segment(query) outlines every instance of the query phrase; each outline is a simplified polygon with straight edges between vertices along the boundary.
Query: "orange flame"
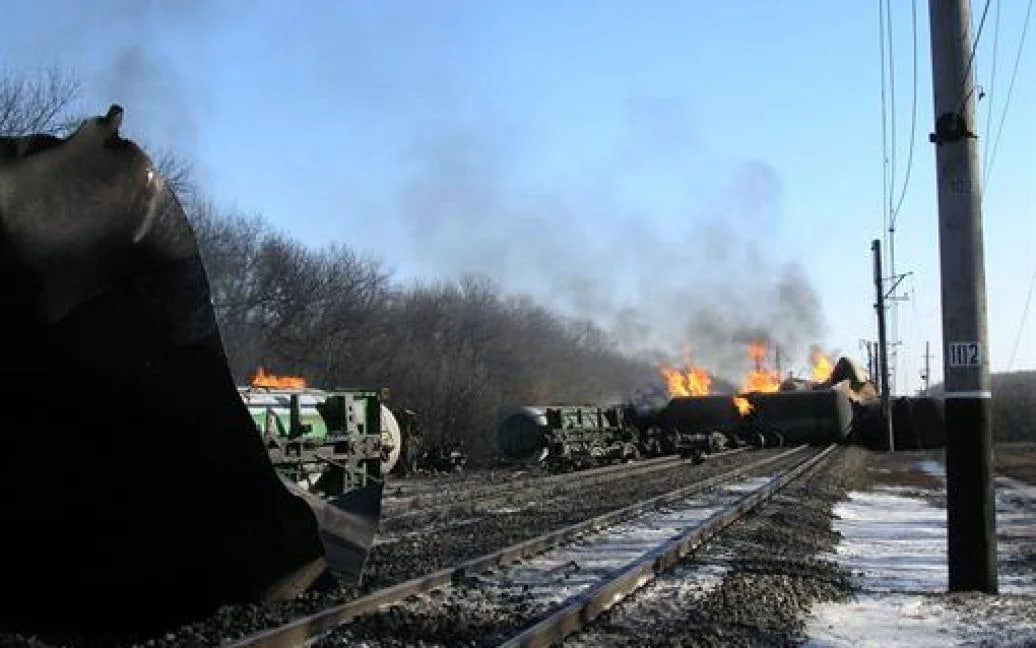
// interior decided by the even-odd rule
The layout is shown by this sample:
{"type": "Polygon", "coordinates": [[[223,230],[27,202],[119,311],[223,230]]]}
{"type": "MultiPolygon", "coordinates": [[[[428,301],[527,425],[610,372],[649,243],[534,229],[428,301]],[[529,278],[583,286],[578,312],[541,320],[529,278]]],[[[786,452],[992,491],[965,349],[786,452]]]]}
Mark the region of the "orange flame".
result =
{"type": "Polygon", "coordinates": [[[741,415],[745,416],[753,411],[753,405],[741,396],[750,393],[771,393],[778,392],[780,388],[780,377],[778,372],[767,369],[765,363],[767,355],[767,347],[765,343],[759,342],[753,342],[748,345],[748,353],[753,363],[755,368],[749,371],[739,395],[734,397],[734,403],[741,415]]]}
{"type": "Polygon", "coordinates": [[[697,367],[691,367],[685,371],[665,367],[660,369],[665,380],[670,397],[691,396],[705,396],[709,394],[712,379],[706,371],[697,367]]]}
{"type": "Polygon", "coordinates": [[[301,389],[306,387],[306,382],[304,378],[292,376],[277,376],[273,374],[267,374],[262,367],[259,367],[257,372],[250,384],[254,387],[283,388],[290,389],[301,389]]]}
{"type": "Polygon", "coordinates": [[[762,342],[753,342],[748,344],[748,352],[751,359],[753,360],[756,370],[759,370],[765,363],[766,358],[768,354],[768,350],[766,344],[762,342]]]}
{"type": "Polygon", "coordinates": [[[762,369],[760,370],[750,371],[746,379],[743,387],[740,393],[749,393],[753,392],[770,393],[778,392],[780,388],[780,378],[778,372],[762,369]]]}
{"type": "Polygon", "coordinates": [[[819,350],[814,350],[811,355],[812,369],[812,377],[815,382],[823,382],[829,379],[833,371],[834,366],[829,357],[819,350]]]}
{"type": "Polygon", "coordinates": [[[745,398],[740,396],[733,397],[733,402],[741,416],[746,416],[753,411],[754,408],[750,402],[745,398]]]}
{"type": "Polygon", "coordinates": [[[742,389],[741,393],[761,392],[770,393],[779,391],[780,385],[780,377],[778,372],[767,369],[765,363],[767,355],[767,345],[762,342],[753,342],[748,345],[748,353],[754,364],[754,370],[749,371],[742,389]]]}

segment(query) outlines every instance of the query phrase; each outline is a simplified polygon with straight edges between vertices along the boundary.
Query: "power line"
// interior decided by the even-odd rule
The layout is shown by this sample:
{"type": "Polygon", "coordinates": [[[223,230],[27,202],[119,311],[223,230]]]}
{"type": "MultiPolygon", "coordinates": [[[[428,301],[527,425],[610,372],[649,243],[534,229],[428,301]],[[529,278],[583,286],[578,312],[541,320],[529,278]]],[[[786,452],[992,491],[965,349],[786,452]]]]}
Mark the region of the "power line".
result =
{"type": "Polygon", "coordinates": [[[993,144],[993,149],[989,159],[989,165],[984,173],[983,182],[983,198],[986,193],[988,180],[994,165],[999,144],[1014,88],[1018,70],[1031,16],[1031,12],[1033,4],[1033,0],[1029,0],[1013,68],[1010,82],[1004,106],[998,127],[996,139],[993,144]]]}
{"type": "Polygon", "coordinates": [[[883,188],[881,208],[882,212],[882,231],[884,236],[888,223],[888,215],[886,209],[889,193],[888,163],[889,161],[888,154],[886,81],[885,42],[885,0],[879,0],[879,44],[881,75],[881,118],[882,140],[882,172],[883,188]]]}
{"type": "Polygon", "coordinates": [[[1030,284],[1016,338],[1007,368],[1007,371],[1010,371],[1015,360],[1027,316],[1031,298],[1033,293],[1033,289],[1036,284],[1036,267],[1034,270],[1030,284]]]}
{"type": "MultiPolygon", "coordinates": [[[[888,199],[889,219],[889,228],[894,230],[894,216],[892,212],[892,201],[895,190],[897,148],[896,143],[896,117],[894,43],[892,27],[892,18],[890,0],[885,0],[885,8],[889,62],[889,112],[891,116],[889,121],[890,139],[890,187],[888,199]]],[[[894,273],[894,266],[889,269],[894,273]]]]}
{"type": "MultiPolygon", "coordinates": [[[[882,224],[882,234],[885,250],[889,249],[889,208],[891,204],[892,182],[889,172],[888,124],[887,75],[889,71],[886,62],[886,31],[887,7],[886,0],[878,0],[879,16],[879,46],[881,73],[881,118],[882,140],[882,198],[881,202],[882,224]]],[[[888,388],[887,344],[884,327],[885,319],[884,307],[879,312],[879,339],[880,349],[878,366],[882,368],[882,386],[883,394],[888,388]]],[[[878,284],[879,296],[885,292],[881,276],[876,276],[875,280],[878,284]]],[[[876,263],[880,264],[880,253],[876,253],[876,263]]],[[[874,244],[878,244],[877,239],[874,244]]]]}
{"type": "MultiPolygon", "coordinates": [[[[984,139],[988,142],[991,131],[991,125],[994,108],[994,97],[996,77],[998,48],[1000,25],[1001,3],[997,0],[994,28],[994,37],[991,68],[991,76],[987,102],[985,135],[984,139]]],[[[991,146],[983,146],[983,186],[988,173],[988,161],[991,146]]]]}
{"type": "Polygon", "coordinates": [[[913,82],[910,136],[910,143],[908,156],[907,167],[901,192],[895,208],[890,217],[890,226],[893,230],[910,181],[914,150],[916,125],[918,80],[917,71],[917,11],[916,0],[912,0],[912,19],[911,23],[912,31],[912,74],[913,82]]]}
{"type": "Polygon", "coordinates": [[[960,106],[958,112],[962,111],[965,103],[974,89],[969,90],[962,84],[966,84],[973,64],[991,2],[991,0],[986,0],[982,13],[980,21],[964,73],[962,82],[960,106]]]}

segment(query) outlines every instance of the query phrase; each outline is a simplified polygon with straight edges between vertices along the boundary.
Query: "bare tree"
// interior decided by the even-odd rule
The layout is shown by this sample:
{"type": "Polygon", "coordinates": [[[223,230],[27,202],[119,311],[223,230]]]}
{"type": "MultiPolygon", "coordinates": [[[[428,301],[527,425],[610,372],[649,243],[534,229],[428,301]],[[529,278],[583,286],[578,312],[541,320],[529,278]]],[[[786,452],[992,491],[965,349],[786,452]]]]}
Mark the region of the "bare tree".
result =
{"type": "Polygon", "coordinates": [[[190,217],[193,210],[212,207],[203,207],[198,203],[204,200],[200,194],[194,175],[193,165],[187,160],[168,150],[161,150],[151,155],[152,161],[161,174],[167,185],[178,198],[190,217]]]}
{"type": "MultiPolygon", "coordinates": [[[[523,403],[599,403],[624,399],[652,370],[650,364],[622,355],[609,335],[588,320],[573,320],[522,297],[507,296],[488,279],[472,276],[436,283],[395,286],[381,262],[360,256],[343,244],[312,249],[271,228],[259,217],[223,213],[203,197],[187,161],[166,150],[152,158],[182,203],[195,232],[210,284],[215,311],[234,378],[244,382],[261,365],[273,371],[303,375],[316,385],[330,388],[344,385],[392,388],[392,406],[418,410],[430,442],[463,442],[477,461],[495,455],[495,428],[502,407],[523,403]]],[[[80,88],[73,76],[52,70],[36,81],[0,71],[0,134],[59,133],[69,121],[80,88]]]]}
{"type": "Polygon", "coordinates": [[[77,122],[72,111],[81,95],[81,86],[74,74],[57,68],[50,68],[38,77],[29,77],[7,69],[0,69],[0,136],[20,136],[35,133],[62,134],[77,122]]]}
{"type": "Polygon", "coordinates": [[[622,401],[655,372],[650,363],[624,356],[610,336],[590,321],[570,319],[523,297],[507,296],[486,278],[468,276],[452,281],[395,286],[381,263],[360,256],[342,244],[312,250],[269,228],[261,218],[221,214],[209,203],[194,201],[190,213],[209,276],[217,317],[235,377],[245,381],[260,364],[277,372],[299,374],[319,386],[391,387],[391,406],[419,411],[427,442],[463,442],[475,460],[487,460],[496,454],[495,429],[501,409],[520,403],[604,403],[622,401]]]}

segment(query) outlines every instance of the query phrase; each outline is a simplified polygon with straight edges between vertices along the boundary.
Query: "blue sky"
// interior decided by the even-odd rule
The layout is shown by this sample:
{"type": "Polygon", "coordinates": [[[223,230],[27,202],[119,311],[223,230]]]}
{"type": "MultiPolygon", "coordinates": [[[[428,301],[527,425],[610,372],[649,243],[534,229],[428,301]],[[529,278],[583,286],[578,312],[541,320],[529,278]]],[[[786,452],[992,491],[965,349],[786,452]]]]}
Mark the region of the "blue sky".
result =
{"type": "MultiPolygon", "coordinates": [[[[262,214],[278,228],[311,245],[340,241],[386,262],[401,280],[485,273],[506,289],[524,292],[671,350],[689,341],[696,356],[722,364],[715,338],[701,339],[702,320],[771,325],[784,276],[809,284],[822,306],[822,321],[804,323],[795,344],[814,342],[858,355],[858,341],[875,337],[869,242],[882,230],[881,119],[878,2],[740,2],[19,2],[7,9],[8,35],[0,46],[0,64],[26,73],[55,64],[75,69],[85,83],[84,111],[100,112],[113,100],[126,106],[128,131],[152,147],[171,149],[192,162],[207,192],[221,205],[262,214]]],[[[1036,164],[1036,36],[1029,34],[983,205],[992,369],[1007,370],[1036,260],[1036,164]]],[[[933,151],[926,138],[932,122],[927,3],[918,2],[917,120],[913,162],[897,236],[897,269],[914,273],[901,286],[912,298],[899,307],[898,389],[916,388],[926,339],[935,351],[933,376],[941,378],[937,224],[933,151]]],[[[980,146],[987,146],[986,111],[1000,119],[1025,13],[1023,0],[1000,0],[992,5],[974,65],[988,96],[979,104],[980,146]],[[994,80],[993,51],[997,10],[1000,24],[994,80]]],[[[912,91],[911,4],[894,2],[893,23],[895,68],[896,187],[902,187],[908,157],[912,91]]],[[[1032,307],[1011,369],[1036,368],[1036,308],[1032,307]]]]}

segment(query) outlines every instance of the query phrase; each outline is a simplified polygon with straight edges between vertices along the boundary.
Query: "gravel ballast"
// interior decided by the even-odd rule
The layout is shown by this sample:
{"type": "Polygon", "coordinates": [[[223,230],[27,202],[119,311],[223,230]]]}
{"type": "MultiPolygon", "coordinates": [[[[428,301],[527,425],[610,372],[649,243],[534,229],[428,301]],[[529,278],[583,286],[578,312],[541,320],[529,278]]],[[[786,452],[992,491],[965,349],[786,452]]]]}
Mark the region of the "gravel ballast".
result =
{"type": "Polygon", "coordinates": [[[851,573],[821,556],[833,550],[840,537],[832,529],[831,507],[856,485],[868,453],[849,446],[819,470],[792,483],[765,506],[731,527],[714,541],[600,617],[590,630],[570,639],[571,646],[628,645],[657,646],[785,646],[803,638],[804,616],[816,601],[846,600],[853,592],[851,573]]]}
{"type": "MultiPolygon", "coordinates": [[[[473,574],[432,595],[417,596],[353,623],[319,644],[323,646],[406,646],[415,644],[453,646],[496,645],[519,632],[545,613],[572,596],[588,590],[607,577],[685,530],[698,526],[713,514],[767,483],[778,471],[778,464],[752,470],[753,477],[746,477],[646,512],[627,522],[619,523],[517,563],[504,566],[490,573],[473,574]]],[[[779,462],[784,466],[803,460],[809,455],[796,455],[779,462]]]]}
{"type": "MultiPolygon", "coordinates": [[[[337,603],[353,599],[367,592],[441,569],[521,541],[725,472],[738,465],[742,465],[776,454],[778,450],[760,450],[716,457],[700,465],[686,465],[645,476],[591,486],[577,493],[569,493],[557,498],[525,503],[525,508],[494,514],[483,514],[463,525],[442,527],[428,532],[411,533],[392,542],[376,545],[369,555],[364,585],[360,588],[333,586],[321,592],[310,592],[290,601],[272,604],[241,604],[224,606],[210,617],[152,637],[115,641],[61,641],[45,637],[35,645],[66,645],[78,648],[119,645],[158,647],[213,645],[279,625],[337,603]]],[[[0,644],[25,645],[25,638],[0,635],[0,644]]]]}
{"type": "MultiPolygon", "coordinates": [[[[945,507],[944,484],[936,468],[942,452],[872,453],[856,447],[844,447],[820,470],[793,482],[773,500],[597,619],[590,630],[570,637],[566,646],[781,646],[808,641],[815,636],[817,610],[846,610],[831,632],[843,632],[842,623],[855,631],[875,618],[889,618],[896,611],[861,587],[861,573],[853,573],[842,558],[844,521],[834,516],[859,494],[874,491],[916,498],[935,508],[945,507]],[[873,609],[859,607],[873,598],[873,609]]],[[[380,588],[457,562],[718,473],[765,456],[764,452],[754,452],[668,474],[596,486],[569,498],[527,503],[530,507],[493,515],[481,514],[455,526],[404,536],[376,547],[371,557],[371,580],[363,590],[380,588]]],[[[488,645],[498,638],[500,601],[472,594],[459,601],[439,591],[422,604],[442,607],[438,616],[418,615],[414,600],[367,619],[355,645],[415,645],[488,645]]],[[[925,624],[971,628],[973,640],[991,645],[1025,645],[1036,636],[1036,599],[1033,594],[948,595],[939,591],[919,597],[918,609],[932,616],[925,624]],[[1024,621],[1034,628],[1013,644],[1004,632],[1024,621]]],[[[210,618],[144,642],[151,646],[210,645],[282,623],[331,603],[356,597],[360,590],[335,588],[277,606],[229,605],[210,618]]],[[[1004,587],[1032,573],[1035,553],[1017,550],[1000,568],[1004,587]]],[[[1020,497],[1009,512],[1017,521],[1000,511],[1000,533],[1031,533],[1030,526],[1013,527],[1031,518],[1033,498],[1020,497]]],[[[517,594],[509,603],[512,616],[530,620],[546,612],[545,606],[517,594]]],[[[1013,477],[1032,480],[1033,472],[1019,470],[1036,462],[1015,455],[1013,477]]],[[[559,578],[579,578],[576,565],[567,573],[559,573],[559,578]]]]}

